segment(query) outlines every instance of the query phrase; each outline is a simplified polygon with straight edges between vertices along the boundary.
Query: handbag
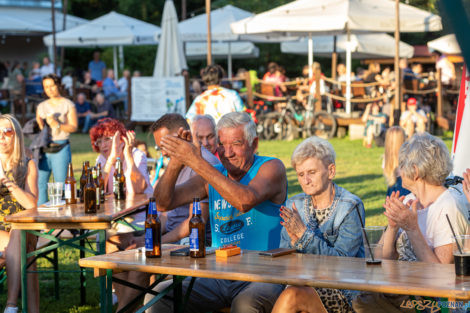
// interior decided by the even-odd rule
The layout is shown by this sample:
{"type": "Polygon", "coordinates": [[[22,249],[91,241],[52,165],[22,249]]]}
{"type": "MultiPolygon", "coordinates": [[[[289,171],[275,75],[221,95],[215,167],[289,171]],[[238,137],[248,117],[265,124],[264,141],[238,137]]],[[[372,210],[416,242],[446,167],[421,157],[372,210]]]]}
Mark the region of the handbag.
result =
{"type": "Polygon", "coordinates": [[[58,144],[53,142],[49,142],[47,146],[41,148],[44,153],[57,153],[61,151],[64,147],[70,143],[69,140],[66,140],[66,142],[61,144],[58,144]]]}

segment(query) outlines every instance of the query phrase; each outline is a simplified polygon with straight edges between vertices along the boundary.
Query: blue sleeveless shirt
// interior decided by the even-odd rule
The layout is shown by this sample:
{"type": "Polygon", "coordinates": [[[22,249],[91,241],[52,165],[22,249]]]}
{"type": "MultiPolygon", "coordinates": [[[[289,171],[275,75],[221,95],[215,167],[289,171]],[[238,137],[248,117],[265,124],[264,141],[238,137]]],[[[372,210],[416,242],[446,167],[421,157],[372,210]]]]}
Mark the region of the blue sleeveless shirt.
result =
{"type": "MultiPolygon", "coordinates": [[[[281,219],[279,210],[282,204],[276,204],[268,200],[254,207],[249,211],[245,213],[239,211],[220,196],[221,195],[209,184],[209,195],[210,219],[212,235],[212,247],[220,247],[230,244],[236,244],[242,249],[263,251],[271,249],[278,248],[280,243],[280,234],[282,226],[280,224],[281,219]]],[[[240,184],[247,185],[257,174],[260,167],[266,162],[274,159],[274,158],[255,155],[253,164],[247,173],[239,182],[240,184]]],[[[224,176],[227,176],[227,170],[221,165],[215,165],[215,168],[221,172],[224,176]]]]}

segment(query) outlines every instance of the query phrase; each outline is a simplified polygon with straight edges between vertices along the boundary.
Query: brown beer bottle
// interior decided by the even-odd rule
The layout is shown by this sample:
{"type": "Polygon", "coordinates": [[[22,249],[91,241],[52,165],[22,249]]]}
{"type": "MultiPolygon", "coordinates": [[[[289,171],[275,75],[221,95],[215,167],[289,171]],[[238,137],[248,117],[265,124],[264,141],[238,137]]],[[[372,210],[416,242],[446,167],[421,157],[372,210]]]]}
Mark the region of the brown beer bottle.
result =
{"type": "Polygon", "coordinates": [[[96,189],[93,180],[92,172],[90,171],[89,170],[87,182],[84,188],[83,194],[84,198],[84,202],[85,212],[87,214],[92,213],[96,213],[96,189]]]}
{"type": "Polygon", "coordinates": [[[161,223],[157,213],[155,198],[151,197],[149,201],[147,216],[145,222],[145,253],[146,257],[153,258],[157,258],[161,257],[161,223]]]}
{"type": "Polygon", "coordinates": [[[68,166],[68,171],[67,176],[64,182],[64,191],[66,204],[75,204],[77,203],[76,194],[76,181],[74,177],[72,163],[70,162],[68,166]]]}
{"type": "Polygon", "coordinates": [[[103,204],[105,201],[105,195],[104,184],[104,180],[102,176],[101,164],[99,162],[97,165],[98,185],[99,183],[100,193],[100,204],[103,204]]]}
{"type": "Polygon", "coordinates": [[[194,198],[193,203],[193,214],[189,222],[189,230],[190,252],[190,256],[193,258],[201,258],[205,257],[205,223],[201,216],[200,198],[194,198]]]}
{"type": "Polygon", "coordinates": [[[84,188],[87,182],[88,175],[89,161],[84,161],[83,164],[82,169],[82,173],[80,179],[80,202],[84,202],[83,196],[84,194],[84,188]]]}
{"type": "Polygon", "coordinates": [[[126,196],[125,191],[125,178],[123,174],[122,163],[120,159],[121,158],[117,158],[116,163],[116,168],[114,173],[113,182],[113,190],[114,196],[116,200],[125,200],[126,196]]]}
{"type": "Polygon", "coordinates": [[[92,167],[91,172],[92,170],[93,180],[93,184],[95,188],[96,192],[96,210],[98,211],[100,208],[101,203],[100,198],[100,188],[99,184],[97,171],[97,167],[95,166],[96,167],[92,167]]]}

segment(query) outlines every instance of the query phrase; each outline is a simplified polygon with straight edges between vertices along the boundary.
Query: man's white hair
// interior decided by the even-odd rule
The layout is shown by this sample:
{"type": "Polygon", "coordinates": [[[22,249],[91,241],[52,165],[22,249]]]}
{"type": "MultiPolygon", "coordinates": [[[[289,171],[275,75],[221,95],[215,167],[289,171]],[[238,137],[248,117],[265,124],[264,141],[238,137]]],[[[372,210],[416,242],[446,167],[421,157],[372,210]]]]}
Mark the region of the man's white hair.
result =
{"type": "Polygon", "coordinates": [[[226,128],[236,128],[242,125],[244,126],[244,137],[247,142],[252,145],[254,140],[257,136],[256,125],[249,115],[244,112],[231,112],[223,115],[217,124],[217,134],[221,129],[226,128]]]}

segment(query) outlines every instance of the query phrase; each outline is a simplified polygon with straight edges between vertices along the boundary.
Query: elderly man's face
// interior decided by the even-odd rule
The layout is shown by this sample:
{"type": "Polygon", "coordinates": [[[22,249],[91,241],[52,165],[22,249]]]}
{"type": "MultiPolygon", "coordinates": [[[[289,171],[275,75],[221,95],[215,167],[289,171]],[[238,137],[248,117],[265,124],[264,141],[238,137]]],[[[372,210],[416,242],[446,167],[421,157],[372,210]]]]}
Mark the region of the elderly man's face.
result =
{"type": "Polygon", "coordinates": [[[336,171],[335,165],[333,164],[326,166],[323,161],[315,157],[311,157],[300,163],[296,165],[296,171],[298,179],[302,189],[307,195],[314,196],[319,195],[324,192],[331,183],[335,175],[336,171]]]}
{"type": "Polygon", "coordinates": [[[221,162],[229,173],[236,173],[240,171],[247,171],[251,166],[254,154],[257,148],[258,142],[258,138],[255,138],[252,145],[247,142],[244,136],[244,125],[241,125],[235,128],[223,128],[218,131],[219,139],[219,144],[218,151],[221,162]]]}
{"type": "Polygon", "coordinates": [[[215,130],[210,122],[206,119],[201,119],[197,121],[193,124],[194,140],[198,142],[199,144],[203,146],[209,151],[215,155],[217,148],[217,140],[215,130]]]}

